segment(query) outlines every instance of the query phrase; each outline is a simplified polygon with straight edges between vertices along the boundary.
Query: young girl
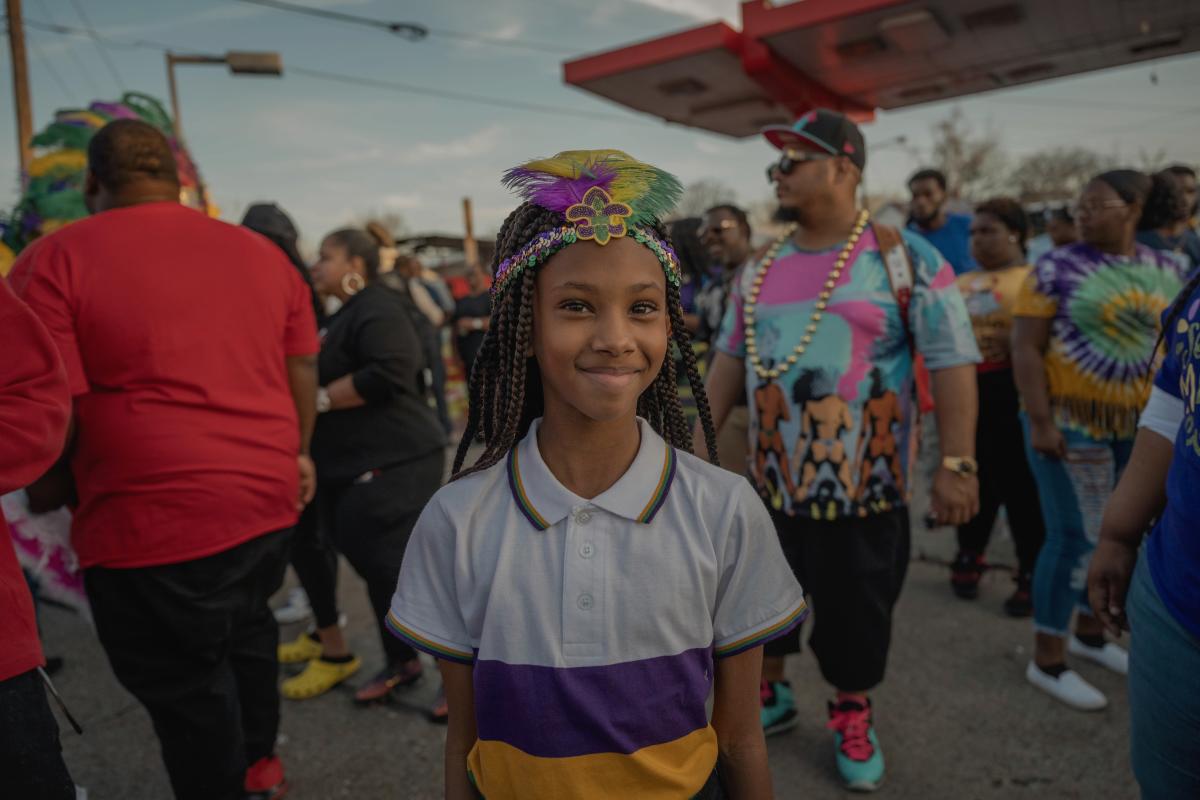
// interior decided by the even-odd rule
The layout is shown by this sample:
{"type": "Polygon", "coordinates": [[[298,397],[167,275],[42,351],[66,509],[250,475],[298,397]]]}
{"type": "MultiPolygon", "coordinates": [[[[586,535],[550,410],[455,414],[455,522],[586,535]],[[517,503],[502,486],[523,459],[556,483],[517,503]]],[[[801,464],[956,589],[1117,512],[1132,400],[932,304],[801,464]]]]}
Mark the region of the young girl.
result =
{"type": "Polygon", "coordinates": [[[508,171],[505,181],[526,199],[499,230],[490,326],[472,375],[469,420],[455,464],[456,478],[433,497],[413,531],[388,623],[395,635],[439,659],[450,710],[445,758],[447,798],[653,798],[771,797],[771,787],[758,711],[761,644],[794,628],[807,612],[802,591],[787,568],[763,505],[745,480],[691,456],[691,434],[678,400],[672,342],[682,353],[714,462],[714,432],[680,308],[678,260],[657,217],[672,207],[680,191],[676,179],[617,150],[567,152],[508,171]],[[459,471],[476,432],[483,432],[485,451],[471,468],[459,471]],[[715,699],[711,724],[704,707],[711,690],[715,699]]]}

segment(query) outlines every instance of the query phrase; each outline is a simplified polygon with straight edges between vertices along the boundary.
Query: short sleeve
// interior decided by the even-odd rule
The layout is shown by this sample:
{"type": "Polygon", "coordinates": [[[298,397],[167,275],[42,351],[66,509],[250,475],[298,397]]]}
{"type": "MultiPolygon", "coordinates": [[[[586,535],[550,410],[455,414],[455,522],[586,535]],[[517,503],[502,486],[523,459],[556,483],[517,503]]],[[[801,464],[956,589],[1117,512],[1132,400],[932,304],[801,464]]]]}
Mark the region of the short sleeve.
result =
{"type": "Polygon", "coordinates": [[[1048,256],[1042,258],[1026,277],[1018,291],[1013,310],[1014,316],[1048,319],[1053,318],[1057,313],[1059,301],[1054,280],[1055,269],[1053,260],[1048,256]]]}
{"type": "Polygon", "coordinates": [[[474,649],[458,603],[455,572],[457,538],[453,523],[436,496],[422,513],[411,535],[386,623],[390,632],[413,647],[440,659],[467,664],[474,662],[474,649]]]}
{"type": "Polygon", "coordinates": [[[713,624],[715,657],[722,658],[732,656],[787,634],[801,623],[808,613],[803,591],[793,574],[784,556],[767,510],[747,481],[740,481],[731,528],[725,541],[721,558],[721,576],[718,587],[713,624]]]}
{"type": "Polygon", "coordinates": [[[748,274],[754,274],[753,264],[742,267],[731,283],[725,310],[714,345],[716,349],[741,360],[746,357],[744,316],[743,311],[745,288],[742,284],[748,274]]]}
{"type": "Polygon", "coordinates": [[[289,299],[285,337],[285,356],[296,356],[313,355],[319,352],[320,347],[311,290],[293,268],[288,263],[287,268],[290,290],[288,295],[289,299]]]}
{"type": "Polygon", "coordinates": [[[45,326],[58,349],[66,371],[72,396],[86,394],[90,388],[83,362],[76,326],[76,297],[74,276],[69,258],[51,239],[45,239],[32,245],[19,257],[12,270],[13,288],[45,326]]]}
{"type": "Polygon", "coordinates": [[[909,311],[909,323],[917,351],[923,355],[928,368],[933,371],[981,362],[981,358],[968,311],[952,267],[935,247],[918,235],[904,232],[903,237],[908,248],[914,275],[911,305],[909,311]]]}

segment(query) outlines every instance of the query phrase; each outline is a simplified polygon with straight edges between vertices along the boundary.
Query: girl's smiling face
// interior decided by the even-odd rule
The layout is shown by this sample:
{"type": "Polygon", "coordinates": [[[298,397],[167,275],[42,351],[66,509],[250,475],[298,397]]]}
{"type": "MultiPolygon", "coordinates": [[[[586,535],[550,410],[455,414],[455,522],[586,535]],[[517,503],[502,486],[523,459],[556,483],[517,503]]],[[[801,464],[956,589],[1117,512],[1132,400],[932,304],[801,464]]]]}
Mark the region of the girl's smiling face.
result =
{"type": "Polygon", "coordinates": [[[619,238],[602,247],[591,242],[577,242],[549,258],[537,275],[534,302],[533,349],[542,378],[546,414],[575,413],[596,421],[612,421],[635,415],[638,397],[652,384],[664,363],[671,335],[664,270],[654,253],[630,238],[619,238]]]}

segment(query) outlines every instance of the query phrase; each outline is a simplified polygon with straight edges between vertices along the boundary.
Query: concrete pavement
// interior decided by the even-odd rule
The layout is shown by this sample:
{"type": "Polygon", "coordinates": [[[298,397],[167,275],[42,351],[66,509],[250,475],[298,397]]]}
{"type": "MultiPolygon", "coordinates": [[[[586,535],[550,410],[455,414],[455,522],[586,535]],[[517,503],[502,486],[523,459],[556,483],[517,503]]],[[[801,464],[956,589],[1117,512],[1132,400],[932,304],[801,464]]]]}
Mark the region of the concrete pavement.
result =
{"type": "MultiPolygon", "coordinates": [[[[978,602],[959,601],[950,594],[945,567],[914,559],[898,609],[888,680],[873,696],[888,769],[887,783],[877,796],[894,800],[1000,800],[1010,798],[1136,798],[1127,752],[1128,711],[1123,679],[1085,663],[1078,669],[1110,697],[1107,711],[1085,715],[1060,705],[1028,686],[1023,677],[1032,637],[1030,622],[1006,619],[1000,607],[1011,586],[1007,574],[989,573],[978,602]]],[[[439,798],[444,729],[430,725],[422,716],[438,686],[431,664],[428,676],[407,694],[405,704],[365,709],[353,707],[350,686],[306,702],[284,702],[280,751],[288,771],[294,800],[439,798]]],[[[47,652],[68,658],[56,684],[86,731],[81,738],[60,718],[66,760],[77,782],[88,788],[90,800],[156,800],[171,796],[146,713],[116,682],[90,628],[79,617],[48,607],[42,619],[47,652]]],[[[794,658],[789,666],[803,720],[796,730],[768,741],[777,797],[810,800],[846,797],[835,780],[831,734],[824,730],[824,704],[829,694],[810,655],[794,658]]],[[[381,658],[362,583],[344,565],[339,589],[351,643],[367,662],[353,686],[379,666],[381,658]]],[[[914,556],[944,557],[953,551],[951,532],[916,530],[914,556]]],[[[1006,542],[1000,541],[994,558],[1006,560],[1006,542]]],[[[284,636],[295,635],[303,626],[286,626],[284,636]]]]}

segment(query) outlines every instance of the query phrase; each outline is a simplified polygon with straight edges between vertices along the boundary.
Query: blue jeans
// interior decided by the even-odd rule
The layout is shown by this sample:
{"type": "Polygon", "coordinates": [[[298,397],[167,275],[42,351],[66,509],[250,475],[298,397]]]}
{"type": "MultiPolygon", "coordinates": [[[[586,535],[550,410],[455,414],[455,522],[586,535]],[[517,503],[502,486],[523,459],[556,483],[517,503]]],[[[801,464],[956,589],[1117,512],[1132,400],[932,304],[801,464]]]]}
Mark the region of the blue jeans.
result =
{"type": "Polygon", "coordinates": [[[1131,754],[1133,770],[1142,792],[1143,800],[1170,800],[1200,797],[1200,640],[1183,628],[1162,602],[1154,586],[1147,561],[1143,552],[1137,563],[1126,604],[1132,633],[1128,682],[1131,722],[1131,754]]]}
{"type": "Polygon", "coordinates": [[[1086,577],[1091,555],[1097,543],[1104,508],[1132,451],[1132,439],[1097,439],[1076,431],[1063,430],[1067,445],[1066,459],[1053,459],[1035,452],[1030,445],[1030,428],[1027,417],[1021,414],[1028,459],[1037,485],[1046,532],[1046,537],[1035,566],[1032,588],[1035,627],[1038,632],[1063,637],[1068,634],[1072,613],[1076,608],[1090,615],[1086,592],[1086,577]]]}

